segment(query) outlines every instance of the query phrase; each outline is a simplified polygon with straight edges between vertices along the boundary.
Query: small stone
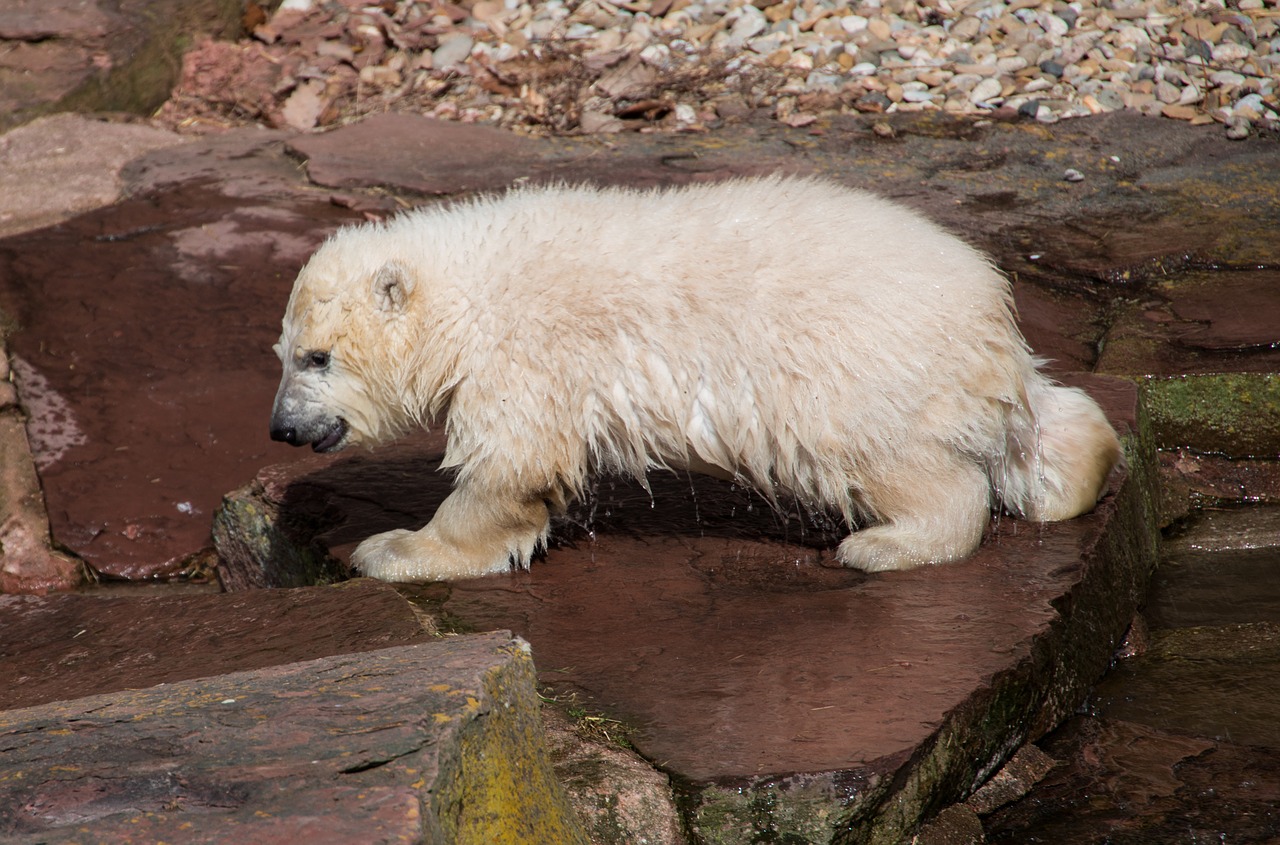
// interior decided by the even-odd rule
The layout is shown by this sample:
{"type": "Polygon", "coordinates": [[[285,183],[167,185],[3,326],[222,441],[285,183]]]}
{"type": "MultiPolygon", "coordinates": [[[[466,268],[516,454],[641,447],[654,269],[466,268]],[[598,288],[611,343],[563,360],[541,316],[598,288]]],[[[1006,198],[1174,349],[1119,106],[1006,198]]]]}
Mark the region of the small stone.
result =
{"type": "Polygon", "coordinates": [[[990,64],[976,63],[958,63],[953,67],[957,75],[973,75],[981,77],[992,76],[998,74],[998,69],[994,63],[990,64]]]}
{"type": "Polygon", "coordinates": [[[1193,38],[1213,43],[1217,42],[1226,26],[1225,23],[1215,24],[1211,20],[1203,18],[1193,18],[1186,21],[1182,24],[1183,32],[1193,38]]]}
{"type": "Polygon", "coordinates": [[[1193,38],[1189,38],[1185,46],[1186,54],[1188,58],[1199,58],[1207,62],[1212,60],[1212,47],[1209,42],[1201,39],[1193,38]]]}
{"type": "Polygon", "coordinates": [[[1179,99],[1182,91],[1176,86],[1166,81],[1161,80],[1156,83],[1153,93],[1158,100],[1163,103],[1176,103],[1179,99]]]}
{"type": "Polygon", "coordinates": [[[1072,168],[1066,170],[1063,175],[1063,179],[1068,182],[1079,182],[1084,181],[1085,177],[1083,173],[1076,169],[1072,168]]]}
{"type": "Polygon", "coordinates": [[[1233,117],[1227,122],[1226,138],[1233,140],[1239,140],[1247,138],[1250,134],[1251,130],[1251,124],[1249,120],[1241,117],[1233,117]]]}
{"type": "Polygon", "coordinates": [[[916,79],[930,88],[934,88],[940,86],[946,82],[951,76],[949,72],[942,70],[926,70],[918,73],[916,79]]]}
{"type": "Polygon", "coordinates": [[[1224,87],[1239,87],[1243,85],[1245,80],[1244,76],[1233,71],[1225,70],[1221,70],[1210,73],[1210,80],[1213,84],[1224,87]]]}
{"type": "Polygon", "coordinates": [[[310,80],[293,91],[281,109],[281,116],[286,126],[296,131],[306,131],[314,129],[326,103],[323,97],[325,86],[321,80],[310,80]]]}
{"type": "Polygon", "coordinates": [[[1060,78],[1066,69],[1061,63],[1051,60],[1041,61],[1039,65],[1040,70],[1047,75],[1060,78]]]}
{"type": "Polygon", "coordinates": [[[402,78],[400,72],[393,68],[385,65],[370,65],[360,69],[359,78],[362,83],[379,88],[392,88],[397,87],[401,84],[402,78]]]}
{"type": "Polygon", "coordinates": [[[968,41],[977,35],[981,29],[982,23],[977,17],[971,16],[963,17],[953,25],[949,33],[952,38],[958,41],[968,41]]]}
{"type": "Polygon", "coordinates": [[[1024,69],[1029,65],[1028,61],[1020,56],[1012,56],[999,59],[996,64],[996,68],[1000,74],[1013,74],[1024,69]]]}
{"type": "Polygon", "coordinates": [[[983,78],[974,74],[958,74],[949,81],[948,88],[965,93],[972,91],[983,78]]]}
{"type": "Polygon", "coordinates": [[[781,47],[767,55],[765,59],[765,64],[774,68],[780,68],[787,64],[791,59],[792,49],[785,47],[781,47]]]}
{"type": "Polygon", "coordinates": [[[1178,104],[1183,105],[1198,103],[1204,98],[1204,92],[1197,86],[1192,84],[1184,87],[1179,96],[1178,100],[1178,104]]]}
{"type": "Polygon", "coordinates": [[[1055,37],[1060,37],[1066,34],[1070,27],[1062,18],[1054,14],[1046,13],[1041,13],[1036,18],[1037,22],[1040,26],[1049,35],[1055,37]]]}
{"type": "Polygon", "coordinates": [[[1212,57],[1215,62],[1222,63],[1227,63],[1239,61],[1247,58],[1250,54],[1249,48],[1243,45],[1233,42],[1225,42],[1212,47],[1212,57]]]}
{"type": "Polygon", "coordinates": [[[839,19],[841,25],[845,32],[851,35],[868,28],[868,19],[855,14],[845,16],[839,19]]]}
{"type": "Polygon", "coordinates": [[[868,113],[881,113],[887,110],[893,104],[886,95],[879,91],[871,91],[858,98],[854,103],[854,106],[858,111],[868,113]]]}
{"type": "Polygon", "coordinates": [[[624,122],[610,114],[604,112],[584,110],[579,119],[579,126],[582,131],[589,134],[604,134],[617,133],[623,131],[625,127],[624,122]]]}
{"type": "Polygon", "coordinates": [[[1047,107],[1043,105],[1036,116],[1037,122],[1044,124],[1053,124],[1057,122],[1061,119],[1061,115],[1052,109],[1047,107]]]}
{"type": "Polygon", "coordinates": [[[433,66],[438,69],[446,69],[457,65],[465,61],[470,54],[474,41],[468,34],[456,32],[441,37],[439,45],[433,52],[433,66]]]}
{"type": "Polygon", "coordinates": [[[881,39],[888,40],[891,35],[891,24],[882,17],[878,16],[868,21],[867,29],[874,36],[881,39]]]}
{"type": "Polygon", "coordinates": [[[753,6],[747,5],[738,8],[739,13],[729,32],[730,43],[740,44],[760,33],[768,27],[768,21],[760,11],[753,6]]]}
{"type": "Polygon", "coordinates": [[[978,83],[969,93],[969,101],[976,105],[987,105],[994,99],[1000,97],[1003,91],[1003,87],[999,79],[989,77],[978,83]]]}
{"type": "Polygon", "coordinates": [[[1198,114],[1198,110],[1194,106],[1174,103],[1167,104],[1162,108],[1161,112],[1165,117],[1182,120],[1191,120],[1198,114]]]}
{"type": "Polygon", "coordinates": [[[1103,111],[1115,111],[1125,108],[1125,93],[1115,89],[1105,88],[1098,91],[1095,97],[1103,111]]]}

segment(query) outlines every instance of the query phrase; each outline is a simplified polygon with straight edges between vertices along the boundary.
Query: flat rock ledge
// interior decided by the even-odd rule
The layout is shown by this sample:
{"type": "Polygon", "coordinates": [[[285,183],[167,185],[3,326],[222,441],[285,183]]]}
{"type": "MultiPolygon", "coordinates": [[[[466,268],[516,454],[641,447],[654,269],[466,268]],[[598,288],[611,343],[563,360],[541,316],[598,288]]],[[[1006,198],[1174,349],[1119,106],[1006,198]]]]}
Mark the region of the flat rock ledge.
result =
{"type": "Polygon", "coordinates": [[[502,632],[406,645],[0,712],[0,834],[7,842],[58,842],[311,843],[586,843],[550,768],[543,744],[533,666],[527,643],[502,632]]]}
{"type": "MultiPolygon", "coordinates": [[[[873,576],[822,567],[822,538],[797,539],[768,514],[742,518],[750,506],[699,480],[652,478],[653,496],[617,488],[594,503],[590,530],[557,543],[530,571],[420,589],[415,599],[459,631],[508,627],[533,644],[544,684],[631,728],[630,740],[645,758],[673,779],[685,825],[698,842],[894,843],[909,840],[925,820],[977,791],[1022,745],[1041,736],[1073,712],[1105,670],[1145,590],[1159,544],[1154,506],[1155,461],[1133,381],[1084,375],[1073,380],[1099,399],[1125,438],[1128,464],[1094,514],[1043,527],[998,518],[980,552],[968,561],[931,570],[873,576]],[[697,510],[699,524],[682,523],[677,514],[697,510]]],[[[228,495],[215,532],[226,570],[223,583],[295,583],[298,575],[280,569],[304,560],[307,571],[340,572],[342,551],[368,532],[424,523],[447,490],[447,480],[430,474],[440,444],[362,455],[324,464],[268,468],[253,483],[228,495]],[[252,549],[275,549],[270,555],[245,555],[252,549]]]]}

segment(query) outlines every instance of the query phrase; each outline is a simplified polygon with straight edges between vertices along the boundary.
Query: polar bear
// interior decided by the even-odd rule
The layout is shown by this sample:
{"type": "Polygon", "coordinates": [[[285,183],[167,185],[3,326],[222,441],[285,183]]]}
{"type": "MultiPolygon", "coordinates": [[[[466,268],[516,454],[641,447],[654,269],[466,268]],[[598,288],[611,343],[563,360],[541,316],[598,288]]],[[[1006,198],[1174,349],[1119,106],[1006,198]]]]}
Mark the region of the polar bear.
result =
{"type": "Polygon", "coordinates": [[[894,570],[961,559],[977,549],[995,507],[1037,521],[1064,520],[1093,509],[1122,453],[1118,437],[1089,396],[1045,379],[1015,324],[1009,284],[982,254],[921,216],[886,200],[822,180],[776,177],[647,191],[563,186],[525,189],[340,230],[303,267],[289,300],[276,352],[284,368],[270,426],[273,439],[323,452],[379,443],[443,418],[448,437],[443,466],[456,472],[454,487],[425,528],[376,534],[358,545],[351,560],[366,575],[394,581],[450,580],[526,566],[547,537],[550,516],[578,495],[591,473],[623,473],[642,480],[650,469],[688,469],[728,477],[838,513],[854,531],[835,550],[839,563],[868,571],[894,570]]]}

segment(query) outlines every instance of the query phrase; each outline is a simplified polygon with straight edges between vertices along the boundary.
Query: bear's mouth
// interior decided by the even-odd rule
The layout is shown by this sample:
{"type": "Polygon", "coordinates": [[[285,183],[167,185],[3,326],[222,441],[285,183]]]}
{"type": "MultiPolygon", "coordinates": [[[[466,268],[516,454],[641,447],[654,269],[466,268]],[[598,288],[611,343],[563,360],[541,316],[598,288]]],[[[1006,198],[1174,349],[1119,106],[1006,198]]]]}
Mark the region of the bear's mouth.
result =
{"type": "Polygon", "coordinates": [[[340,447],[348,431],[348,424],[344,419],[338,418],[331,429],[321,438],[312,442],[312,450],[318,453],[328,452],[340,447]]]}

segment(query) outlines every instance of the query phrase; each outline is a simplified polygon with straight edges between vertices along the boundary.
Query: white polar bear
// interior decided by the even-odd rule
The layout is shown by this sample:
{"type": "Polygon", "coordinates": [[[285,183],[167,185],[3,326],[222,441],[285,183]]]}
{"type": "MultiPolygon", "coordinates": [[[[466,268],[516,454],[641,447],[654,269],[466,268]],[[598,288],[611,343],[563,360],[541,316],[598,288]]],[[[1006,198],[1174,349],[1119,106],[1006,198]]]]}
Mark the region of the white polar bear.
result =
{"type": "Polygon", "coordinates": [[[1122,453],[1117,436],[1091,398],[1043,378],[1014,322],[1009,285],[982,254],[912,211],[859,191],[812,179],[770,178],[652,191],[574,187],[529,188],[456,206],[415,210],[388,222],[345,228],[327,241],[301,271],[289,301],[277,352],[284,366],[271,424],[272,438],[323,452],[384,441],[444,416],[449,441],[443,465],[457,472],[454,489],[425,528],[370,536],[355,549],[352,562],[367,575],[394,581],[448,580],[526,566],[548,533],[549,516],[581,492],[590,473],[623,473],[641,479],[650,468],[686,468],[747,481],[769,496],[785,492],[811,507],[836,509],[856,531],[839,543],[838,561],[871,572],[961,559],[977,549],[994,506],[1035,521],[1063,520],[1093,509],[1122,453]]]}

